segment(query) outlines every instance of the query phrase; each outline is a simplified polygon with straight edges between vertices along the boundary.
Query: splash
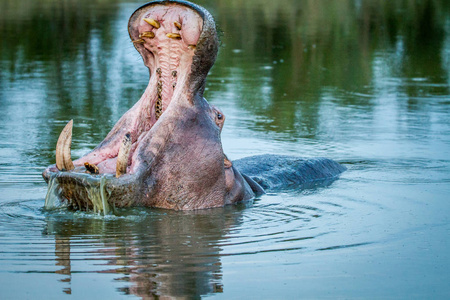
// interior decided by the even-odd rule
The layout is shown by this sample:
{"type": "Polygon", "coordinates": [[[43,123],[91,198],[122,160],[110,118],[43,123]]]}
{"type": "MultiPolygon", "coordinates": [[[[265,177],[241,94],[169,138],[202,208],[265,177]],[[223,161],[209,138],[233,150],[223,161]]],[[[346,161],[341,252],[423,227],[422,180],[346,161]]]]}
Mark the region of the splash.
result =
{"type": "Polygon", "coordinates": [[[59,184],[56,178],[54,175],[49,178],[48,189],[45,200],[44,208],[49,210],[54,209],[60,207],[61,202],[60,199],[60,189],[59,184]]]}
{"type": "Polygon", "coordinates": [[[87,191],[88,197],[93,206],[94,213],[101,213],[105,216],[111,212],[111,207],[108,202],[109,194],[106,189],[106,177],[102,176],[99,181],[95,181],[94,184],[89,185],[86,189],[87,191]]]}
{"type": "Polygon", "coordinates": [[[83,203],[71,203],[62,193],[61,185],[57,173],[49,178],[48,189],[45,200],[44,208],[50,210],[58,208],[64,205],[72,205],[87,211],[91,210],[95,213],[105,216],[114,213],[114,207],[109,204],[108,200],[110,196],[110,193],[106,187],[107,185],[107,176],[101,176],[94,178],[91,176],[83,178],[84,183],[83,185],[86,191],[87,197],[83,203]]]}

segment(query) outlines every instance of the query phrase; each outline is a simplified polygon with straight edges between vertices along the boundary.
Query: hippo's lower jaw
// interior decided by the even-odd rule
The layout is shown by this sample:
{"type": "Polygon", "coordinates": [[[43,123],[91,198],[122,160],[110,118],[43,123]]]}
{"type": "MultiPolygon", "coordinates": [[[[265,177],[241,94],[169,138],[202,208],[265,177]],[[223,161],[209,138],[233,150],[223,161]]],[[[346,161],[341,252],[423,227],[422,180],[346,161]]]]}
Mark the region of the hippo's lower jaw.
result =
{"type": "Polygon", "coordinates": [[[214,21],[209,13],[199,6],[183,1],[154,1],[143,6],[134,12],[129,21],[129,33],[132,41],[150,72],[149,84],[140,100],[120,119],[107,136],[92,152],[72,162],[70,155],[70,147],[72,136],[72,120],[61,133],[56,149],[56,164],[47,168],[43,174],[46,181],[58,186],[60,197],[76,209],[103,209],[96,204],[99,197],[116,207],[140,205],[173,209],[196,209],[221,206],[241,200],[252,198],[254,194],[246,182],[226,158],[221,147],[220,134],[224,120],[223,113],[208,104],[203,95],[207,73],[214,63],[217,54],[218,42],[214,21]]]}

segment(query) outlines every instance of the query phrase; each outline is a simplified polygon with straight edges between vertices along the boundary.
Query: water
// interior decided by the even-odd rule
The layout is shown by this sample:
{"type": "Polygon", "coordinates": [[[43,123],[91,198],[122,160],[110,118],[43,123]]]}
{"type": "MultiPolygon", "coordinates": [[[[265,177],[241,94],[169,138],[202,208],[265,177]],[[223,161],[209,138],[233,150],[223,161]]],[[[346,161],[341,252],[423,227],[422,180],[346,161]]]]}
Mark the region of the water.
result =
{"type": "Polygon", "coordinates": [[[69,119],[74,118],[73,157],[79,157],[100,142],[123,113],[140,97],[148,81],[148,74],[127,36],[127,19],[140,3],[127,1],[2,0],[0,4],[0,276],[2,299],[38,298],[60,299],[67,295],[83,298],[149,298],[161,296],[232,298],[308,298],[441,299],[450,297],[449,211],[450,207],[450,3],[446,1],[288,1],[199,1],[216,17],[221,33],[221,47],[218,61],[210,74],[206,95],[212,104],[221,107],[227,119],[223,133],[224,152],[232,159],[264,153],[330,157],[342,163],[349,169],[331,186],[265,195],[252,203],[196,212],[177,212],[147,209],[118,210],[115,216],[104,217],[91,213],[69,213],[62,208],[49,211],[43,209],[47,188],[40,174],[47,165],[54,163],[54,149],[59,133],[69,119]]]}

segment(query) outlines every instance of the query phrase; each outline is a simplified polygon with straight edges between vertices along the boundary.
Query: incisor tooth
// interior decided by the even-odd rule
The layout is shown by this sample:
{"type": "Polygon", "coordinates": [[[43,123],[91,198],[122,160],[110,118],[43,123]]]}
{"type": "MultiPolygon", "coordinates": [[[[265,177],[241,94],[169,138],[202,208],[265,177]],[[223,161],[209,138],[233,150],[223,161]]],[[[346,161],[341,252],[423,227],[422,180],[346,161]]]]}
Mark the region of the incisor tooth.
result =
{"type": "Polygon", "coordinates": [[[92,164],[88,163],[90,162],[85,162],[84,165],[87,171],[92,174],[99,174],[99,169],[96,165],[92,164]]]}
{"type": "Polygon", "coordinates": [[[75,168],[71,159],[71,154],[70,152],[71,148],[72,134],[73,120],[70,120],[67,124],[62,131],[59,137],[56,147],[56,166],[60,171],[67,170],[71,170],[75,168]]]}
{"type": "Polygon", "coordinates": [[[195,50],[196,49],[196,45],[189,45],[188,48],[192,50],[195,50]]]}
{"type": "Polygon", "coordinates": [[[177,39],[181,39],[181,35],[177,33],[167,33],[166,36],[170,38],[177,39]]]}
{"type": "Polygon", "coordinates": [[[177,29],[181,30],[182,26],[179,22],[175,21],[174,24],[175,25],[177,29]]]}
{"type": "Polygon", "coordinates": [[[152,26],[158,29],[159,27],[160,29],[160,23],[158,21],[151,18],[144,18],[143,20],[152,26]]]}
{"type": "Polygon", "coordinates": [[[124,137],[121,145],[119,150],[116,165],[116,177],[120,177],[121,175],[126,174],[130,152],[132,144],[130,133],[127,133],[124,137]]]}
{"type": "Polygon", "coordinates": [[[139,39],[131,41],[136,44],[141,44],[145,43],[145,40],[141,39],[139,39]]]}

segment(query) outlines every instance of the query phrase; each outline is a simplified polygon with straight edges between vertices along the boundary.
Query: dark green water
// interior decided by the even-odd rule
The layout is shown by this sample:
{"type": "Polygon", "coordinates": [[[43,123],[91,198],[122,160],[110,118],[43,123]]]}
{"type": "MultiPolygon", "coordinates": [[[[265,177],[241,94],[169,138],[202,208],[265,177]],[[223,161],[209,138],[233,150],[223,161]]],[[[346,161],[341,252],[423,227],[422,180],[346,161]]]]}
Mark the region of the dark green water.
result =
{"type": "Polygon", "coordinates": [[[219,58],[210,75],[206,95],[212,104],[221,107],[227,118],[223,134],[224,151],[233,159],[255,154],[274,153],[304,156],[326,156],[342,163],[350,169],[329,187],[265,195],[253,203],[217,209],[185,213],[145,209],[124,210],[117,216],[103,217],[88,213],[48,212],[42,210],[47,187],[40,174],[47,165],[54,163],[54,149],[59,133],[67,121],[73,118],[75,123],[72,157],[79,157],[100,142],[123,113],[139,99],[148,81],[148,73],[127,35],[127,18],[142,3],[126,1],[76,0],[1,0],[0,7],[0,263],[0,299],[61,299],[68,295],[89,299],[156,298],[160,296],[277,299],[305,298],[442,299],[450,297],[450,87],[450,1],[387,1],[296,1],[292,0],[200,1],[215,17],[222,34],[219,58]]]}

